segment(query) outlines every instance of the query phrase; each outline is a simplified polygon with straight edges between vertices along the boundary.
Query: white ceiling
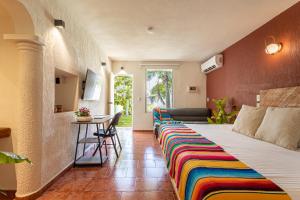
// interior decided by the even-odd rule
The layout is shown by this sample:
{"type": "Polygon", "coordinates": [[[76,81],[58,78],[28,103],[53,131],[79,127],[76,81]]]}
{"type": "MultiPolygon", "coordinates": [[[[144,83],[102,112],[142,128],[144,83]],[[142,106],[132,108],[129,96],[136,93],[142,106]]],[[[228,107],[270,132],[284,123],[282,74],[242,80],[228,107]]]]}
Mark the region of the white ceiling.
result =
{"type": "Polygon", "coordinates": [[[71,12],[77,21],[78,19],[81,24],[85,24],[84,28],[94,37],[102,50],[114,60],[166,60],[197,61],[205,59],[214,54],[220,52],[245,36],[297,2],[297,0],[64,0],[58,2],[71,12]],[[149,34],[146,30],[148,26],[154,26],[154,34],[149,34]]]}

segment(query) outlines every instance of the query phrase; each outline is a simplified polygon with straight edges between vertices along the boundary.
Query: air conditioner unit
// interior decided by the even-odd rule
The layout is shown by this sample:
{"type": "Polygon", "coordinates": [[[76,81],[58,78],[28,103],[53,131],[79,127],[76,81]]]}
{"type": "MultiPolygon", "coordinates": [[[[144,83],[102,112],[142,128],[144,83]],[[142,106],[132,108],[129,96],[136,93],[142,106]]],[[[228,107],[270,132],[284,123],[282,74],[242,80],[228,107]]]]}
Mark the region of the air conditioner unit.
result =
{"type": "Polygon", "coordinates": [[[201,64],[201,68],[202,72],[206,73],[206,74],[219,68],[223,66],[223,56],[222,54],[218,54],[209,59],[205,62],[201,64]]]}

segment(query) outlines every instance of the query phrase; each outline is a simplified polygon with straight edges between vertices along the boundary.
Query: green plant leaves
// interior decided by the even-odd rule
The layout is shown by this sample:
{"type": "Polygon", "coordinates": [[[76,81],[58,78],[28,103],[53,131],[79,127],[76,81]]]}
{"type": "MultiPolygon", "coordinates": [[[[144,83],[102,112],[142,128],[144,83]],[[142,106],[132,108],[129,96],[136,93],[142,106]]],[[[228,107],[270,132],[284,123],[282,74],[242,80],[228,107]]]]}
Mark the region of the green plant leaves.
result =
{"type": "Polygon", "coordinates": [[[208,123],[211,124],[215,124],[213,120],[211,118],[207,118],[208,123]]]}
{"type": "Polygon", "coordinates": [[[115,77],[114,86],[114,104],[116,105],[120,105],[124,109],[125,113],[131,115],[132,113],[132,81],[133,83],[132,77],[128,76],[117,76],[115,77]]]}
{"type": "Polygon", "coordinates": [[[31,164],[31,162],[28,158],[21,156],[18,155],[10,152],[4,152],[0,151],[0,164],[4,164],[17,163],[25,162],[25,161],[31,164]]]}
{"type": "Polygon", "coordinates": [[[208,123],[211,124],[220,124],[229,123],[233,123],[233,122],[236,117],[238,113],[238,111],[226,112],[225,110],[227,99],[228,98],[224,98],[222,99],[214,99],[212,100],[215,105],[216,108],[217,109],[212,111],[212,117],[210,118],[208,118],[208,123]]]}
{"type": "Polygon", "coordinates": [[[152,106],[153,107],[160,104],[164,105],[162,106],[168,108],[172,107],[172,90],[173,76],[172,71],[158,70],[147,70],[147,78],[146,82],[147,88],[146,95],[147,93],[147,111],[148,111],[152,110],[152,106]]]}

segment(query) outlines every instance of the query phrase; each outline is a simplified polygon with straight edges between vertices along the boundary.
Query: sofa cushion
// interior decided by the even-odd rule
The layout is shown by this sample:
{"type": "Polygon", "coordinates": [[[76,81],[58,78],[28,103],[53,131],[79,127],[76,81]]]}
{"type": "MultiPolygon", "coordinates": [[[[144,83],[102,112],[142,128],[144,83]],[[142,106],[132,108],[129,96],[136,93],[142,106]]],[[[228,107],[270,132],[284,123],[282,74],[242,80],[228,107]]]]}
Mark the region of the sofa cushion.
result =
{"type": "Polygon", "coordinates": [[[205,116],[188,116],[180,115],[176,116],[178,115],[174,115],[171,117],[175,120],[182,121],[207,121],[207,117],[205,116]]]}
{"type": "Polygon", "coordinates": [[[180,108],[176,109],[168,109],[168,111],[172,117],[175,116],[206,116],[204,117],[210,116],[210,110],[207,108],[180,108]]]}

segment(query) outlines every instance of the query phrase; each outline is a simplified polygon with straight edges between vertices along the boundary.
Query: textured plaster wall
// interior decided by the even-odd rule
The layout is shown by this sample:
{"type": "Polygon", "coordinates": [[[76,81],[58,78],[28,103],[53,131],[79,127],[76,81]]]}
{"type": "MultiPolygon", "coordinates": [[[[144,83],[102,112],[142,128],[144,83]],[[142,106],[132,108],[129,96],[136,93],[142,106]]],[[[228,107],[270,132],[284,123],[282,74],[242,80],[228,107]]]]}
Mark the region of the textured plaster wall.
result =
{"type": "MultiPolygon", "coordinates": [[[[202,107],[206,107],[206,76],[200,71],[199,63],[195,62],[182,62],[179,67],[173,67],[174,93],[174,108],[202,107]],[[187,93],[187,86],[199,86],[199,93],[187,93]]],[[[116,74],[120,71],[120,67],[124,66],[125,70],[128,74],[133,76],[133,130],[152,130],[152,113],[147,113],[145,110],[145,73],[146,67],[140,67],[142,62],[132,61],[113,61],[112,64],[113,73],[116,74]]]]}
{"type": "MultiPolygon", "coordinates": [[[[107,57],[99,48],[91,37],[85,32],[83,27],[75,21],[73,17],[66,9],[59,6],[59,0],[19,0],[25,6],[33,21],[35,34],[41,37],[45,45],[43,49],[43,63],[41,72],[42,80],[40,83],[42,87],[42,134],[41,141],[36,141],[38,145],[42,145],[41,162],[41,176],[37,175],[29,178],[37,180],[34,182],[40,182],[40,188],[30,188],[30,185],[26,185],[26,190],[21,190],[20,196],[26,196],[26,192],[30,193],[35,191],[42,187],[50,181],[73,161],[74,157],[76,134],[75,127],[70,124],[74,117],[72,112],[64,113],[54,114],[54,77],[55,67],[79,76],[81,83],[85,76],[87,68],[89,68],[101,75],[103,83],[103,87],[100,101],[83,101],[79,100],[79,106],[87,106],[92,110],[92,114],[103,114],[108,113],[108,108],[107,104],[108,96],[110,65],[107,57]],[[63,19],[66,24],[66,29],[60,30],[53,26],[53,18],[63,19]],[[105,68],[100,66],[101,61],[105,61],[109,64],[105,68]]],[[[78,93],[78,99],[81,94],[81,89],[78,93]]],[[[30,179],[23,182],[30,183],[30,179]]]]}

